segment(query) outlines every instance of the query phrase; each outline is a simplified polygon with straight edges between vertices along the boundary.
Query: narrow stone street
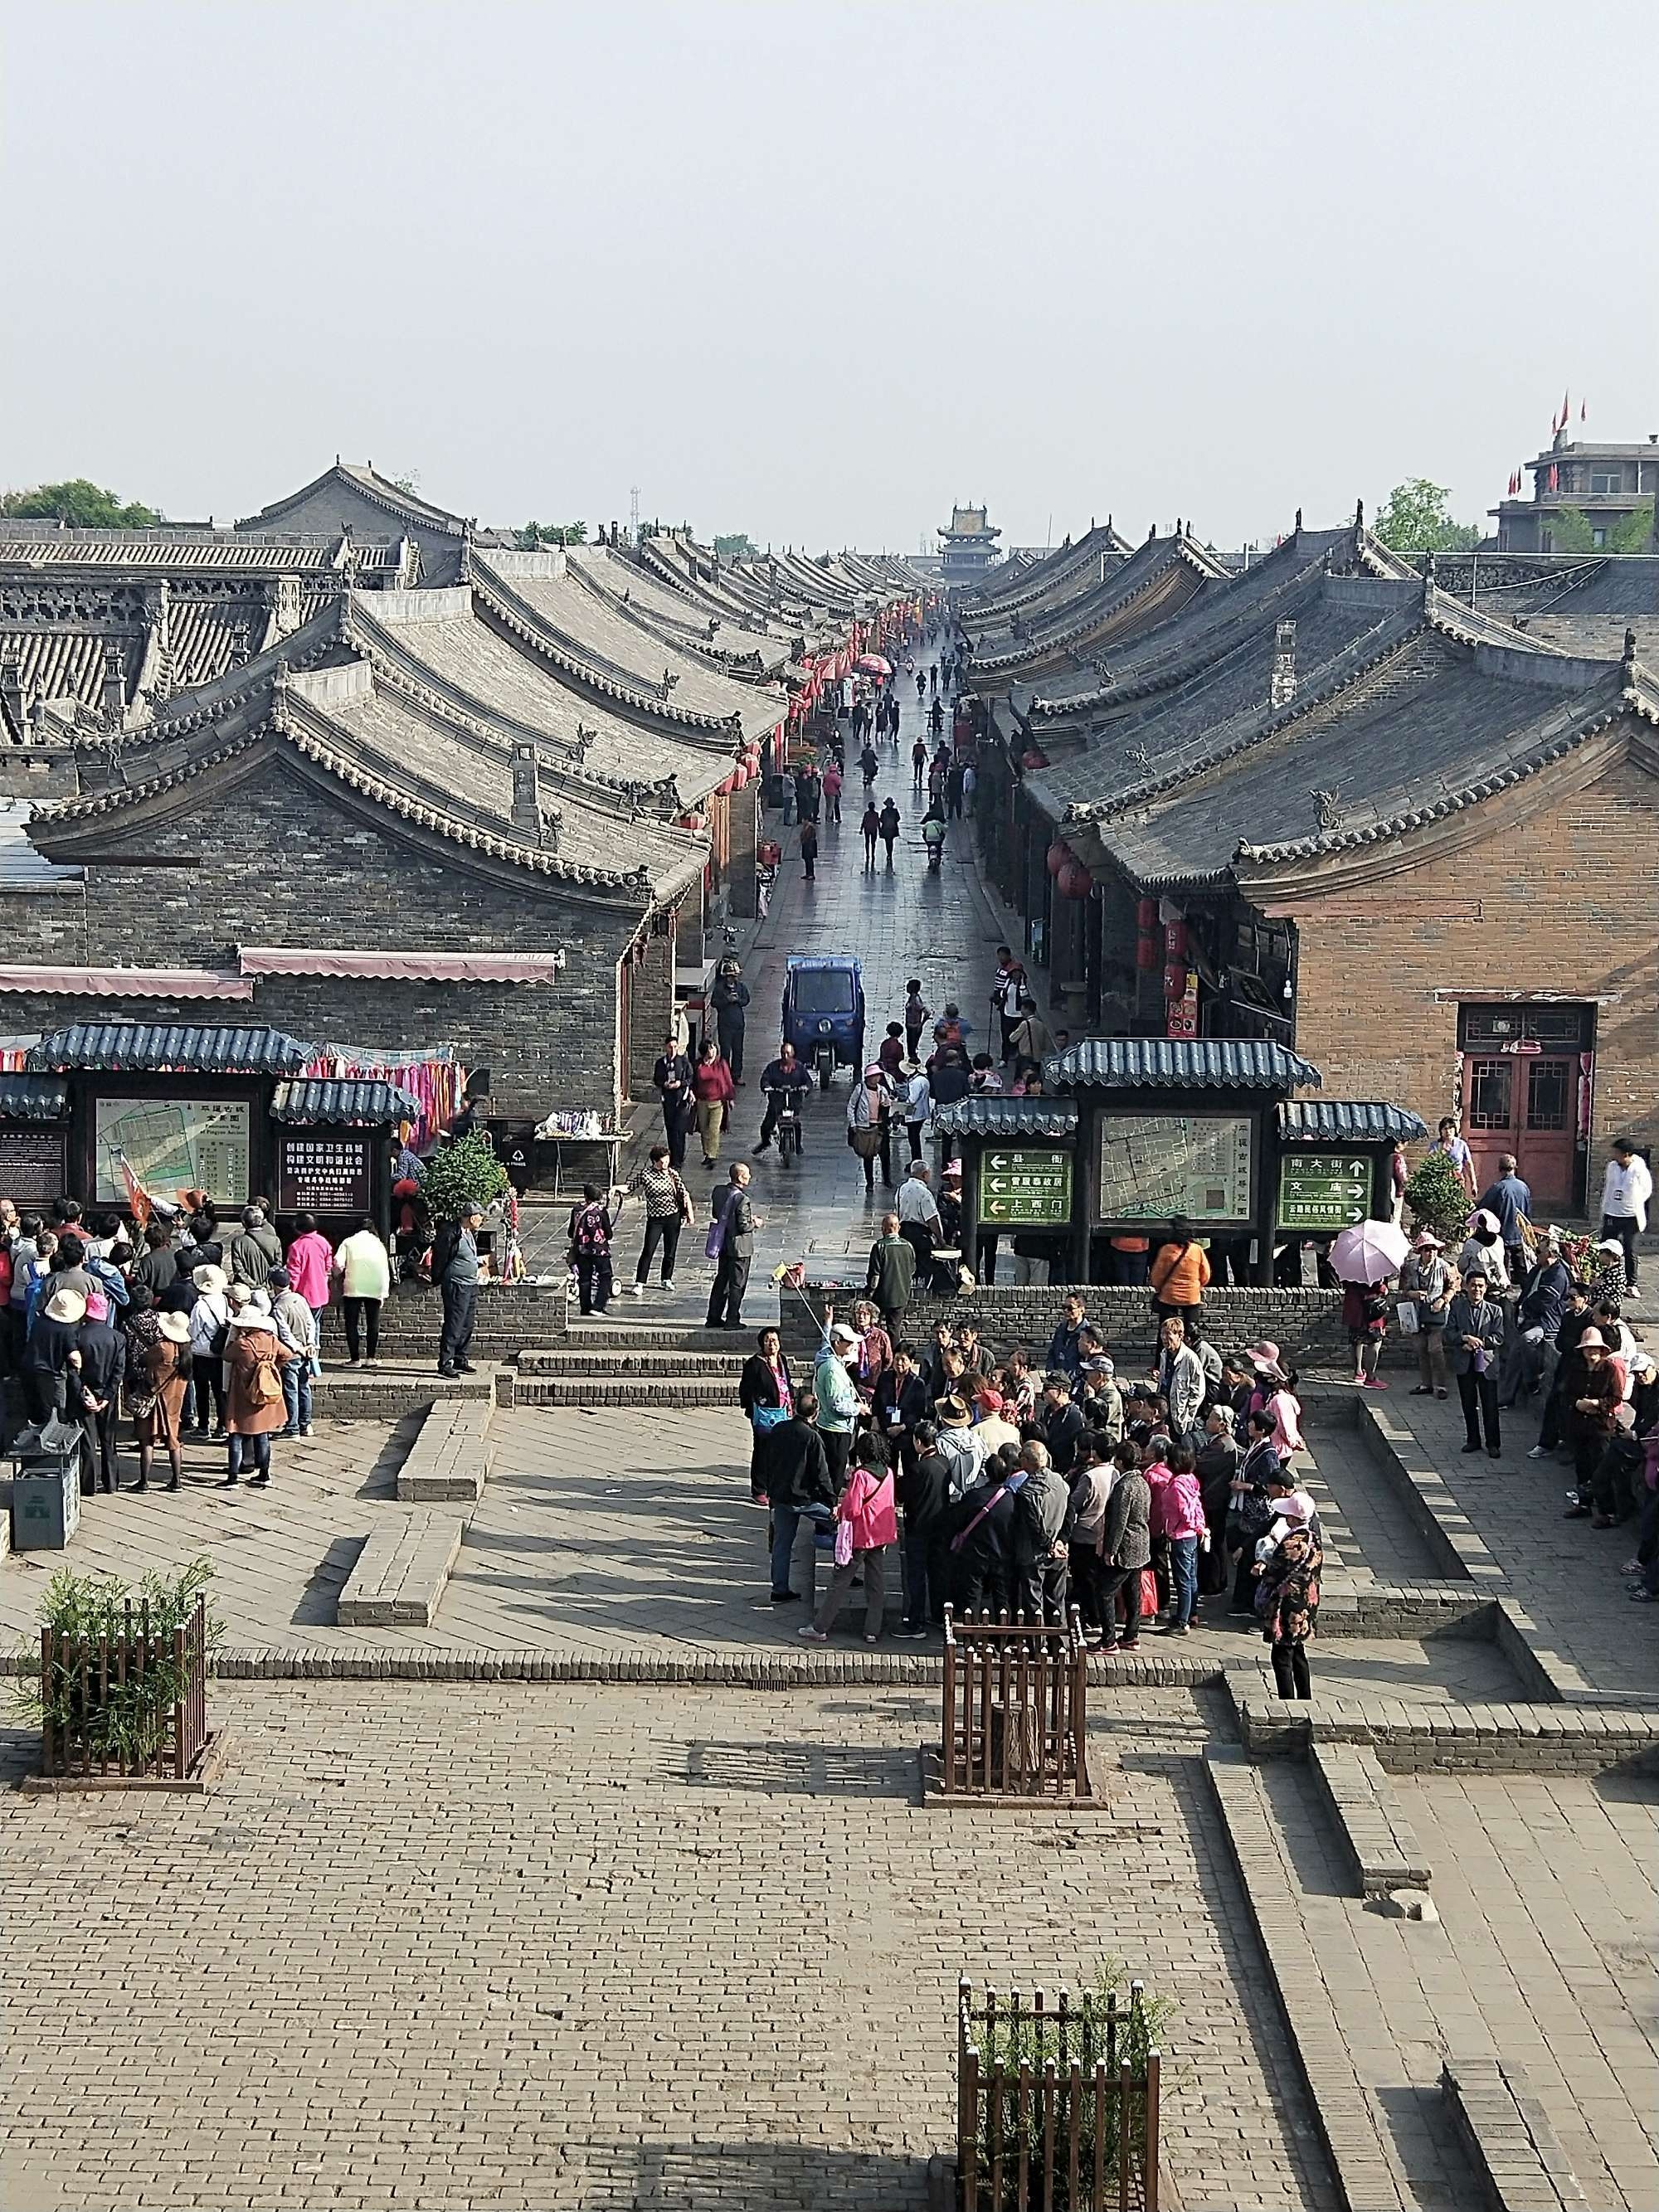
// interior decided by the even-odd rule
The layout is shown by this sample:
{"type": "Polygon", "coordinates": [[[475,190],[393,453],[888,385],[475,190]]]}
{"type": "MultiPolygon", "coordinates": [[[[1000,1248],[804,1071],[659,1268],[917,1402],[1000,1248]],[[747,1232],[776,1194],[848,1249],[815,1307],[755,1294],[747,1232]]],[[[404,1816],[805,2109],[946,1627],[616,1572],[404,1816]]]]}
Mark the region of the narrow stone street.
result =
{"type": "MultiPolygon", "coordinates": [[[[877,869],[866,871],[859,824],[865,800],[856,750],[848,742],[841,823],[822,819],[815,880],[805,879],[794,826],[769,813],[768,830],[784,847],[778,881],[743,971],[752,996],[746,1024],[744,1080],[714,1173],[702,1170],[695,1135],[688,1150],[686,1179],[706,1213],[705,1191],[723,1186],[732,1158],[750,1159],[755,1208],[763,1218],[744,1319],[757,1327],[778,1314],[775,1268],[805,1257],[817,1272],[850,1256],[860,1262],[878,1230],[884,1190],[865,1193],[860,1164],[845,1142],[851,1076],[840,1069],[828,1093],[814,1089],[804,1112],[804,1159],[786,1166],[775,1150],[752,1157],[764,1108],[760,1077],[777,1048],[786,968],[791,955],[849,955],[861,961],[867,1006],[866,1053],[872,1059],[887,1023],[902,1018],[907,979],[917,975],[935,1016],[949,1000],[959,1004],[973,1050],[987,1040],[991,976],[1005,927],[982,887],[967,821],[952,822],[939,874],[929,874],[919,830],[927,799],[913,790],[910,752],[917,736],[928,738],[927,710],[901,668],[898,691],[903,717],[897,746],[878,744],[878,805],[893,797],[904,823],[890,872],[878,846],[877,869]]],[[[655,1289],[638,1303],[625,1294],[642,1232],[637,1207],[629,1208],[620,1233],[613,1316],[696,1321],[705,1305],[710,1271],[701,1261],[701,1231],[683,1239],[676,1294],[655,1289]]],[[[539,1247],[539,1265],[551,1265],[563,1237],[563,1209],[539,1247]]],[[[903,1139],[896,1146],[896,1171],[902,1172],[903,1139]]]]}

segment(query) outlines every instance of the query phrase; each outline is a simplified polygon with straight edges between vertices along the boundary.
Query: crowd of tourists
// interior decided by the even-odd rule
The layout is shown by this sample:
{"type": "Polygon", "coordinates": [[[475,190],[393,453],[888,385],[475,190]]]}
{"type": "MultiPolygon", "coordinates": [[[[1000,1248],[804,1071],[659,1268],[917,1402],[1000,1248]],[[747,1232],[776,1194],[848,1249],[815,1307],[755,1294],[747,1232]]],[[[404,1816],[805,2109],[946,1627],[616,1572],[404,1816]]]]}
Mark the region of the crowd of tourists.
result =
{"type": "Polygon", "coordinates": [[[129,1216],[91,1211],[66,1196],[44,1214],[21,1215],[10,1200],[0,1199],[0,1344],[14,1414],[40,1435],[76,1431],[83,1493],[149,1488],[160,1455],[167,1491],[179,1488],[187,1439],[226,1446],[225,1486],[270,1481],[273,1440],[313,1434],[313,1380],[320,1373],[321,1316],[336,1292],[341,1300],[350,1367],[377,1364],[381,1308],[392,1285],[387,1243],[370,1217],[331,1244],[309,1213],[295,1216],[285,1243],[263,1200],[225,1219],[202,1193],[186,1193],[182,1206],[148,1218],[141,1231],[129,1216]],[[120,1483],[120,1452],[128,1440],[137,1452],[137,1480],[120,1483]]]}
{"type": "Polygon", "coordinates": [[[751,1427],[750,1493],[769,1511],[773,1603],[801,1603],[793,1583],[803,1522],[833,1546],[835,1565],[804,1640],[824,1641],[854,1589],[861,1583],[865,1641],[884,1636],[889,1581],[902,1559],[902,1638],[923,1639],[941,1624],[944,1609],[1060,1622],[1074,1603],[1090,1644],[1106,1653],[1137,1651],[1143,1626],[1185,1638],[1205,1609],[1259,1624],[1283,1694],[1306,1697],[1322,1557],[1319,1517],[1297,1470],[1304,1448],[1296,1381],[1269,1340],[1224,1357],[1184,1314],[1164,1313],[1155,1360],[1139,1376],[1123,1374],[1080,1295],[1067,1296],[1041,1359],[1022,1344],[997,1358],[970,1322],[939,1322],[925,1345],[893,1334],[873,1297],[829,1323],[810,1375],[795,1373],[775,1328],[763,1330],[742,1372],[738,1397],[751,1427]]]}

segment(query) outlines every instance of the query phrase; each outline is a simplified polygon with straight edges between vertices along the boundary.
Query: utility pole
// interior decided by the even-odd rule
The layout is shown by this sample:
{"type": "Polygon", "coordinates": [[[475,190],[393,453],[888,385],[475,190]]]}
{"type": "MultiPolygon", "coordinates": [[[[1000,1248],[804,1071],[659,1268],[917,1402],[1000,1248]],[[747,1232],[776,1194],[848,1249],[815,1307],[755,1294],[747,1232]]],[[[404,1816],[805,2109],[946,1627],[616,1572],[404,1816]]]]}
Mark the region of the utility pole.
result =
{"type": "Polygon", "coordinates": [[[636,547],[640,542],[641,501],[641,487],[635,485],[630,488],[630,528],[632,543],[636,547]]]}

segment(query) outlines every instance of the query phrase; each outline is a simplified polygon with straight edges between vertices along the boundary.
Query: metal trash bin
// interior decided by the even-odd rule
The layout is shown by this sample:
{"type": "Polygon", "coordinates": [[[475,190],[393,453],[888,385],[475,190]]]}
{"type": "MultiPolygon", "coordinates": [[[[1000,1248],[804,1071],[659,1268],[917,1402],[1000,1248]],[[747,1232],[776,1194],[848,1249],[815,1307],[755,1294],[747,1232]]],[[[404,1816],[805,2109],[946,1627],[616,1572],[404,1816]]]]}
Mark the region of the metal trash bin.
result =
{"type": "Polygon", "coordinates": [[[15,1465],[11,1494],[10,1541],[12,1550],[64,1549],[80,1522],[82,1433],[79,1425],[53,1414],[41,1426],[24,1429],[9,1448],[15,1465]]]}

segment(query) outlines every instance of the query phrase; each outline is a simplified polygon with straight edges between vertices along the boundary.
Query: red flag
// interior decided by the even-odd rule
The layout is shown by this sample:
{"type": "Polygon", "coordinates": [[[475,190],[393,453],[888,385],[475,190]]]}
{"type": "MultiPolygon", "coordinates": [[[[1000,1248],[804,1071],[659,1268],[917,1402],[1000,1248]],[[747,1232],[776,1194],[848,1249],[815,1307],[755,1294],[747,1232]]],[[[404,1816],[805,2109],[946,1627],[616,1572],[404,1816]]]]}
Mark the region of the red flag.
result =
{"type": "Polygon", "coordinates": [[[1565,388],[1559,428],[1564,430],[1570,417],[1570,394],[1565,388]]]}
{"type": "Polygon", "coordinates": [[[1587,421],[1587,402],[1581,400],[1580,422],[1587,421]]]}

